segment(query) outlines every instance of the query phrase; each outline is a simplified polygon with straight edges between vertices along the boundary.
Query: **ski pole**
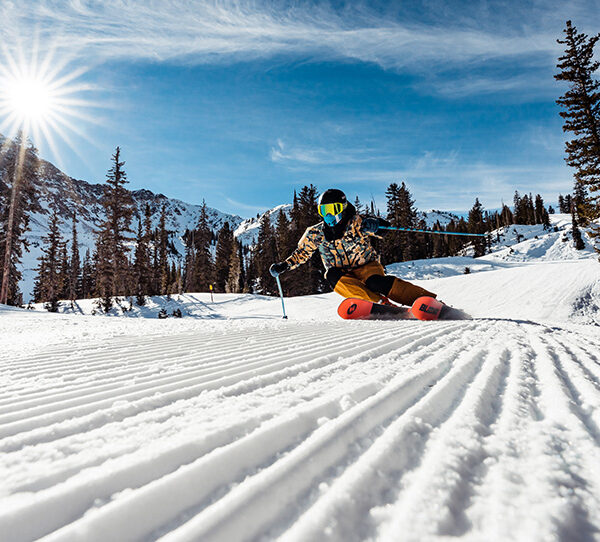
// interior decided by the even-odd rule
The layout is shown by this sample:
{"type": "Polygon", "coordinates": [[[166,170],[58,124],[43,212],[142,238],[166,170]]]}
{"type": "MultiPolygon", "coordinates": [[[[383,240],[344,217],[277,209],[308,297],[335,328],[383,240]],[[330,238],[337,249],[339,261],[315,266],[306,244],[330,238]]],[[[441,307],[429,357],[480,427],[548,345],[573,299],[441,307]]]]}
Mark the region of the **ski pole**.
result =
{"type": "Polygon", "coordinates": [[[280,295],[282,306],[283,315],[283,319],[287,319],[287,314],[286,316],[284,301],[282,288],[279,276],[275,276],[278,287],[280,295]]]}
{"type": "Polygon", "coordinates": [[[433,234],[450,235],[473,236],[485,237],[487,234],[464,233],[460,232],[450,232],[442,231],[428,230],[408,228],[387,226],[379,226],[379,229],[410,232],[417,232],[433,234]]]}

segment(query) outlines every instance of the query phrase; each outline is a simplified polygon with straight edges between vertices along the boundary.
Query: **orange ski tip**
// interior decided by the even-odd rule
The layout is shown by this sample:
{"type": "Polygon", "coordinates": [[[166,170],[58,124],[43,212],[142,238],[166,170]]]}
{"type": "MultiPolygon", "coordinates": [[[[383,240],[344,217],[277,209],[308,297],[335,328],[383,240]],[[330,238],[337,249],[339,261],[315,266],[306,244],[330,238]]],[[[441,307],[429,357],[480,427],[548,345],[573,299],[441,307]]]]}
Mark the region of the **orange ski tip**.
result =
{"type": "Polygon", "coordinates": [[[409,312],[411,313],[414,318],[421,320],[438,320],[441,310],[444,304],[432,297],[424,296],[415,300],[409,312]]]}
{"type": "Polygon", "coordinates": [[[372,303],[361,299],[351,298],[346,298],[338,307],[338,315],[344,319],[367,319],[371,313],[372,303]]]}

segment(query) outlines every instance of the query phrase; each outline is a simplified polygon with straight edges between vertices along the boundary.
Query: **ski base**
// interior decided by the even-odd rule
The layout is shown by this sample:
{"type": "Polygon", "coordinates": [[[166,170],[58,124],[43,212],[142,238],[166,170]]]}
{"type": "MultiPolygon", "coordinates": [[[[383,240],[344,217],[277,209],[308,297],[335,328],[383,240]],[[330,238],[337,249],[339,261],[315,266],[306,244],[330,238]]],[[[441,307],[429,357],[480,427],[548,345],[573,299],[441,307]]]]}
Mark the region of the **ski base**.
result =
{"type": "Polygon", "coordinates": [[[408,308],[374,303],[366,300],[355,298],[347,298],[342,301],[338,308],[338,313],[341,318],[346,319],[360,320],[371,319],[385,320],[406,319],[414,318],[410,314],[408,308]]]}

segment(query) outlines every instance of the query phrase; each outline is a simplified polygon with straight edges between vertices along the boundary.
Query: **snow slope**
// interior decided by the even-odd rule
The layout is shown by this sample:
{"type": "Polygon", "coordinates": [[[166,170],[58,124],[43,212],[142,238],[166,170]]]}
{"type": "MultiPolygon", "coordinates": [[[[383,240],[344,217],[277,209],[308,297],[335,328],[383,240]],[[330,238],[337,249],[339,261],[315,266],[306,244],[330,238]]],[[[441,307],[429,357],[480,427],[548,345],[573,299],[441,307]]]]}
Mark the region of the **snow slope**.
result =
{"type": "Polygon", "coordinates": [[[532,541],[597,539],[600,527],[600,268],[596,259],[518,262],[491,258],[467,276],[459,271],[464,262],[445,262],[454,273],[417,281],[477,317],[469,322],[347,322],[336,318],[337,294],[286,299],[289,321],[282,320],[279,299],[244,295],[191,294],[170,300],[154,297],[147,308],[127,312],[128,318],[91,315],[92,303],[79,302],[76,315],[0,308],[0,383],[0,539],[5,540],[85,541],[128,540],[199,541],[435,540],[442,539],[532,541]],[[160,307],[182,307],[185,318],[153,319],[160,307]]]}

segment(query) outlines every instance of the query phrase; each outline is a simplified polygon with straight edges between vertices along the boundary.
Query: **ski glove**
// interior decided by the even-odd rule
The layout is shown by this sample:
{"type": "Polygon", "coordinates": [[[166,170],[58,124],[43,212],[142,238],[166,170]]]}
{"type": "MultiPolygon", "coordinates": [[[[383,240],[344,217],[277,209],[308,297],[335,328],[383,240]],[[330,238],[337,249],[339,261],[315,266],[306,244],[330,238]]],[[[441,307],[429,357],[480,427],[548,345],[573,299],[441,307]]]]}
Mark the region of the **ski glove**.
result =
{"type": "Polygon", "coordinates": [[[378,232],[381,226],[390,226],[390,223],[384,219],[372,217],[367,217],[362,220],[362,230],[366,233],[372,233],[374,234],[378,232]]]}
{"type": "Polygon", "coordinates": [[[282,273],[288,270],[289,268],[290,267],[288,263],[284,261],[284,262],[275,263],[271,265],[269,270],[270,274],[274,277],[277,277],[282,273]]]}

